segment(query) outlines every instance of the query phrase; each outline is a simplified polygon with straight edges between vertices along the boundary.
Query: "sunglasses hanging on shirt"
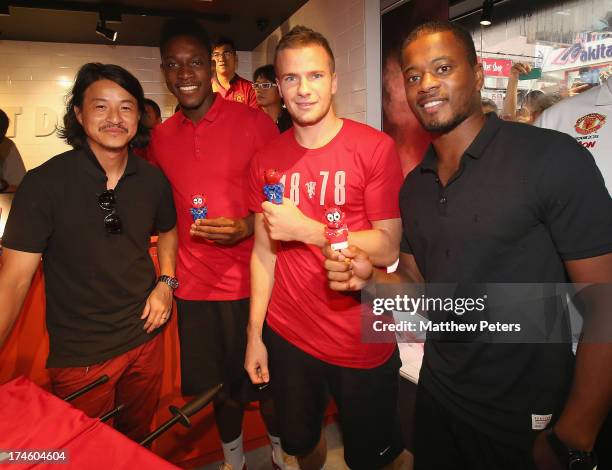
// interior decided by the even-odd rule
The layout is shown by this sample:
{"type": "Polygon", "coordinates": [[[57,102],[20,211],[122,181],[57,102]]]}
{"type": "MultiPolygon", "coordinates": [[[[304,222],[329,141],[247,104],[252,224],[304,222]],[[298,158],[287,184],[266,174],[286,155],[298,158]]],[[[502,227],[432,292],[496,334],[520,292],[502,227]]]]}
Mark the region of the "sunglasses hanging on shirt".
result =
{"type": "Polygon", "coordinates": [[[100,208],[108,213],[104,218],[104,222],[106,230],[109,234],[122,234],[122,225],[121,220],[116,212],[116,202],[114,190],[106,190],[98,195],[98,204],[100,208]]]}

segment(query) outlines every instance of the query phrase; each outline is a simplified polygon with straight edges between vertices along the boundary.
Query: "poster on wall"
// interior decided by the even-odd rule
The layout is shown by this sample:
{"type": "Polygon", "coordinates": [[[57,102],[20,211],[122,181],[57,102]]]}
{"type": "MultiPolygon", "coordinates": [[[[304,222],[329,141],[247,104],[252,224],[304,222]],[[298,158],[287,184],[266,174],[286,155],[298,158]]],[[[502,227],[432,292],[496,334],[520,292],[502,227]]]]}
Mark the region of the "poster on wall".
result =
{"type": "Polygon", "coordinates": [[[401,159],[404,176],[419,164],[429,143],[429,137],[423,130],[409,108],[406,100],[400,64],[400,49],[403,41],[413,28],[427,21],[448,19],[448,2],[444,0],[411,0],[384,12],[381,17],[382,71],[382,81],[383,130],[394,139],[401,159]]]}

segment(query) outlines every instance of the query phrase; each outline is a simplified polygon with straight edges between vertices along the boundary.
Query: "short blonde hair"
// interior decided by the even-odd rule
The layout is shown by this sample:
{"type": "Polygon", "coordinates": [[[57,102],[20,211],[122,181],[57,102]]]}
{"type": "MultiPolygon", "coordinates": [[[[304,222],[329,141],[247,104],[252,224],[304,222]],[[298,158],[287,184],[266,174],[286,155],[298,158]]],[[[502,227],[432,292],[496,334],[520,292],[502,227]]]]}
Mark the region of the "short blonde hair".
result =
{"type": "Polygon", "coordinates": [[[302,25],[299,25],[294,27],[280,39],[275,51],[274,61],[275,67],[279,52],[286,49],[297,49],[313,45],[321,46],[327,53],[329,57],[330,69],[332,73],[335,71],[335,59],[328,41],[322,34],[302,25]]]}

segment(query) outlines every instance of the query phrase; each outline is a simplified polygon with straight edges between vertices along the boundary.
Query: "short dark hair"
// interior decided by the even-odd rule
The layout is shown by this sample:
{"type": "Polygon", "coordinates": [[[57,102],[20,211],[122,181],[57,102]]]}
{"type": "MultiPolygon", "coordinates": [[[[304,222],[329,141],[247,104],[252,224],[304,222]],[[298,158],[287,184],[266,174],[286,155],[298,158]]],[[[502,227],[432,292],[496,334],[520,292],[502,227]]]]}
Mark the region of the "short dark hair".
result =
{"type": "Polygon", "coordinates": [[[143,125],[142,120],[145,111],[144,106],[145,101],[143,89],[138,79],[122,67],[113,64],[87,63],[81,67],[77,75],[72,89],[67,96],[66,113],[63,119],[63,127],[58,129],[58,135],[75,149],[86,147],[87,136],[81,124],[78,122],[74,108],[81,108],[86,90],[96,81],[105,79],[112,81],[124,89],[136,99],[141,117],[138,124],[137,133],[129,144],[136,147],[146,147],[149,137],[149,130],[143,125]]]}
{"type": "Polygon", "coordinates": [[[407,46],[416,40],[423,36],[436,33],[447,32],[452,33],[455,37],[463,46],[467,54],[468,61],[472,65],[477,65],[477,56],[473,40],[471,34],[463,27],[455,23],[448,21],[429,21],[413,29],[403,42],[400,52],[401,54],[407,46]]]}
{"type": "Polygon", "coordinates": [[[230,46],[231,50],[235,52],[236,51],[236,47],[234,41],[230,38],[226,36],[222,36],[220,37],[219,37],[213,42],[211,51],[218,47],[225,46],[225,45],[230,46]]]}
{"type": "Polygon", "coordinates": [[[170,41],[177,37],[186,36],[195,39],[205,47],[209,55],[212,51],[209,36],[207,31],[197,20],[190,18],[175,18],[166,22],[162,29],[160,41],[160,52],[163,57],[163,52],[170,41]]]}
{"type": "Polygon", "coordinates": [[[1,109],[0,110],[0,139],[4,138],[8,130],[9,124],[9,119],[7,114],[1,109]]]}
{"type": "Polygon", "coordinates": [[[328,54],[330,61],[330,68],[333,74],[335,70],[335,60],[334,55],[328,41],[322,34],[302,25],[297,25],[282,37],[276,47],[274,59],[274,65],[276,63],[279,52],[285,49],[291,49],[302,48],[311,45],[317,45],[322,47],[328,54]]]}
{"type": "Polygon", "coordinates": [[[159,106],[154,100],[147,98],[145,98],[145,105],[148,105],[152,107],[155,113],[158,118],[161,118],[161,110],[159,106]]]}
{"type": "Polygon", "coordinates": [[[273,64],[268,64],[261,66],[254,71],[253,76],[253,82],[255,82],[258,78],[262,77],[266,79],[271,82],[275,82],[276,78],[275,70],[273,64]]]}

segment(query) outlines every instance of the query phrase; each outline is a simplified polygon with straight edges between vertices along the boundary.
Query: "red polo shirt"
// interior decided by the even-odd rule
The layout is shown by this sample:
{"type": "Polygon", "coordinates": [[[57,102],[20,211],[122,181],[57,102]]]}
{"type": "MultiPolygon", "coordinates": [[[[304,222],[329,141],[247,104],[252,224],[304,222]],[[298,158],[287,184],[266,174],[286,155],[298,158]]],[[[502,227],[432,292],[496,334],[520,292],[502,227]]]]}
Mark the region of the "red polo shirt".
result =
{"type": "Polygon", "coordinates": [[[215,76],[212,78],[213,90],[219,94],[225,99],[230,101],[234,101],[245,104],[253,108],[259,109],[257,103],[255,90],[251,87],[253,83],[235,74],[231,81],[228,89],[223,88],[215,76]]]}
{"type": "Polygon", "coordinates": [[[193,220],[190,212],[192,195],[203,194],[208,200],[208,218],[224,217],[244,217],[249,214],[247,178],[252,155],[279,134],[277,128],[265,113],[221,98],[217,94],[211,107],[199,123],[195,124],[180,111],[154,129],[148,151],[150,161],[160,167],[171,184],[176,208],[179,245],[176,270],[180,285],[176,292],[177,297],[186,300],[237,300],[250,296],[249,269],[250,255],[253,241],[251,237],[231,247],[193,238],[188,233],[193,220]]]}

